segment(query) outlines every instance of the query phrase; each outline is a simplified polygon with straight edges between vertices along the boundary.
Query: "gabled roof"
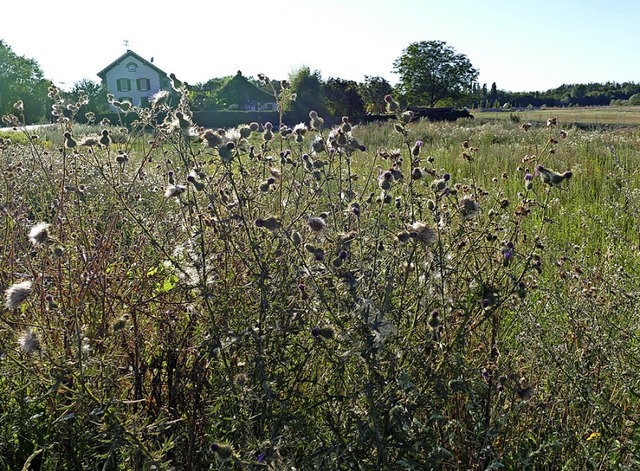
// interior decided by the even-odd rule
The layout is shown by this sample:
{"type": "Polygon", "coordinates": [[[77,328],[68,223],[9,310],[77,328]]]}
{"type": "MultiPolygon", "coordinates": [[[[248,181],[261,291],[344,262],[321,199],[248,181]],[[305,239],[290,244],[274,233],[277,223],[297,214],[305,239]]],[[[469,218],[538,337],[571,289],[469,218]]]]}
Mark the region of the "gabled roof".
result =
{"type": "Polygon", "coordinates": [[[238,71],[236,75],[232,78],[219,89],[216,94],[220,98],[226,100],[229,104],[262,103],[274,102],[275,98],[270,94],[260,89],[254,85],[238,71]]]}
{"type": "Polygon", "coordinates": [[[127,50],[124,54],[117,59],[102,70],[97,74],[100,78],[104,80],[106,75],[109,70],[118,65],[124,61],[129,58],[134,58],[136,59],[145,65],[151,68],[163,76],[168,76],[165,72],[157,67],[151,62],[146,60],[131,50],[127,50]]]}

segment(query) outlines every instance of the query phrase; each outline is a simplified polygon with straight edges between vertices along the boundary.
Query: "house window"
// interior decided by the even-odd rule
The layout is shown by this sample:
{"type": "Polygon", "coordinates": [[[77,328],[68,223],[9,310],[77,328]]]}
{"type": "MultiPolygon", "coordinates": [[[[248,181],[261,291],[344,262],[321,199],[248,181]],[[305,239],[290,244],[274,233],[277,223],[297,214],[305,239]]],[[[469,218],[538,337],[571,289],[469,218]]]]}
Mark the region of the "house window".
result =
{"type": "Polygon", "coordinates": [[[138,78],[137,81],[137,90],[142,91],[149,91],[150,89],[150,80],[147,78],[138,78]]]}
{"type": "Polygon", "coordinates": [[[125,78],[121,78],[117,80],[117,90],[121,92],[126,92],[131,90],[131,83],[130,79],[125,78]]]}
{"type": "Polygon", "coordinates": [[[130,62],[126,64],[126,67],[129,72],[136,72],[138,68],[138,66],[137,64],[133,62],[130,62]]]}
{"type": "Polygon", "coordinates": [[[141,107],[146,108],[150,106],[150,100],[148,96],[142,96],[140,99],[140,105],[141,107]]]}

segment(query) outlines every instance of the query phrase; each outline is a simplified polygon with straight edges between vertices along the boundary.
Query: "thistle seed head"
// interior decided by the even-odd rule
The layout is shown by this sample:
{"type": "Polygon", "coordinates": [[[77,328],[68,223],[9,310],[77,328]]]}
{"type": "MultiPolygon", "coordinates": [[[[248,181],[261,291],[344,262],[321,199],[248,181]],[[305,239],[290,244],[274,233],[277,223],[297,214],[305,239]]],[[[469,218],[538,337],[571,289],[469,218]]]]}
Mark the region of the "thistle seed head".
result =
{"type": "Polygon", "coordinates": [[[22,333],[18,339],[18,343],[20,348],[23,352],[28,354],[32,354],[40,350],[40,342],[36,334],[30,328],[22,333]]]}
{"type": "Polygon", "coordinates": [[[307,223],[308,226],[311,231],[315,232],[319,232],[325,229],[327,224],[326,223],[326,222],[322,217],[313,216],[308,218],[307,223]]]}
{"type": "Polygon", "coordinates": [[[32,282],[28,280],[11,285],[5,292],[5,307],[8,309],[14,309],[19,307],[27,298],[31,294],[32,290],[32,282]]]}
{"type": "Polygon", "coordinates": [[[49,239],[49,234],[48,230],[51,225],[45,222],[40,222],[32,227],[28,235],[30,242],[35,246],[41,245],[46,243],[49,239]]]}

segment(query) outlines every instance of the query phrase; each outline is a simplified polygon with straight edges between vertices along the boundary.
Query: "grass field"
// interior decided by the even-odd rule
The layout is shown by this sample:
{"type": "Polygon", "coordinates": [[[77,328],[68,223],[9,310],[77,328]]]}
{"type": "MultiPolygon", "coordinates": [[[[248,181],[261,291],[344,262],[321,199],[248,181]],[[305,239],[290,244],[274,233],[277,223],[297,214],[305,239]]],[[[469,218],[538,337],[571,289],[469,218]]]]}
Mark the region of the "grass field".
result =
{"type": "Polygon", "coordinates": [[[472,114],[477,118],[481,119],[502,120],[511,120],[513,115],[522,122],[534,122],[545,123],[549,117],[554,116],[565,125],[575,124],[580,125],[640,125],[640,107],[634,106],[622,106],[620,107],[596,107],[574,108],[552,108],[533,110],[527,110],[521,111],[517,110],[485,111],[474,110],[472,114]]]}
{"type": "Polygon", "coordinates": [[[513,123],[507,111],[452,123],[413,122],[401,113],[395,122],[325,129],[317,118],[276,132],[264,122],[225,131],[193,129],[185,100],[178,109],[140,109],[141,124],[127,132],[108,123],[86,128],[67,121],[36,137],[26,129],[0,143],[1,286],[5,296],[0,318],[0,469],[157,469],[407,469],[475,470],[500,469],[632,470],[640,468],[640,333],[639,329],[640,217],[640,130],[632,126],[585,129],[560,110],[544,110],[513,123]],[[118,138],[105,145],[82,145],[105,134],[118,138]],[[158,112],[168,116],[160,126],[152,125],[158,112]],[[526,132],[520,125],[528,120],[536,124],[526,132]]]}

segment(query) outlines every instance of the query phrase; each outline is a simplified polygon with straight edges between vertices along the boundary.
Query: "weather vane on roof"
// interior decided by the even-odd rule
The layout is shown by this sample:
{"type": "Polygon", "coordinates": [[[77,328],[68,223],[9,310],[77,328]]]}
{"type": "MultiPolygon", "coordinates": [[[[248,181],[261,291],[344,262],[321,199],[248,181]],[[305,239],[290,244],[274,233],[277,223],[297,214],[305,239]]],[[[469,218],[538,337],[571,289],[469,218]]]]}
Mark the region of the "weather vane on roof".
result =
{"type": "Polygon", "coordinates": [[[126,38],[124,41],[124,45],[127,49],[129,46],[129,42],[126,38]]]}

